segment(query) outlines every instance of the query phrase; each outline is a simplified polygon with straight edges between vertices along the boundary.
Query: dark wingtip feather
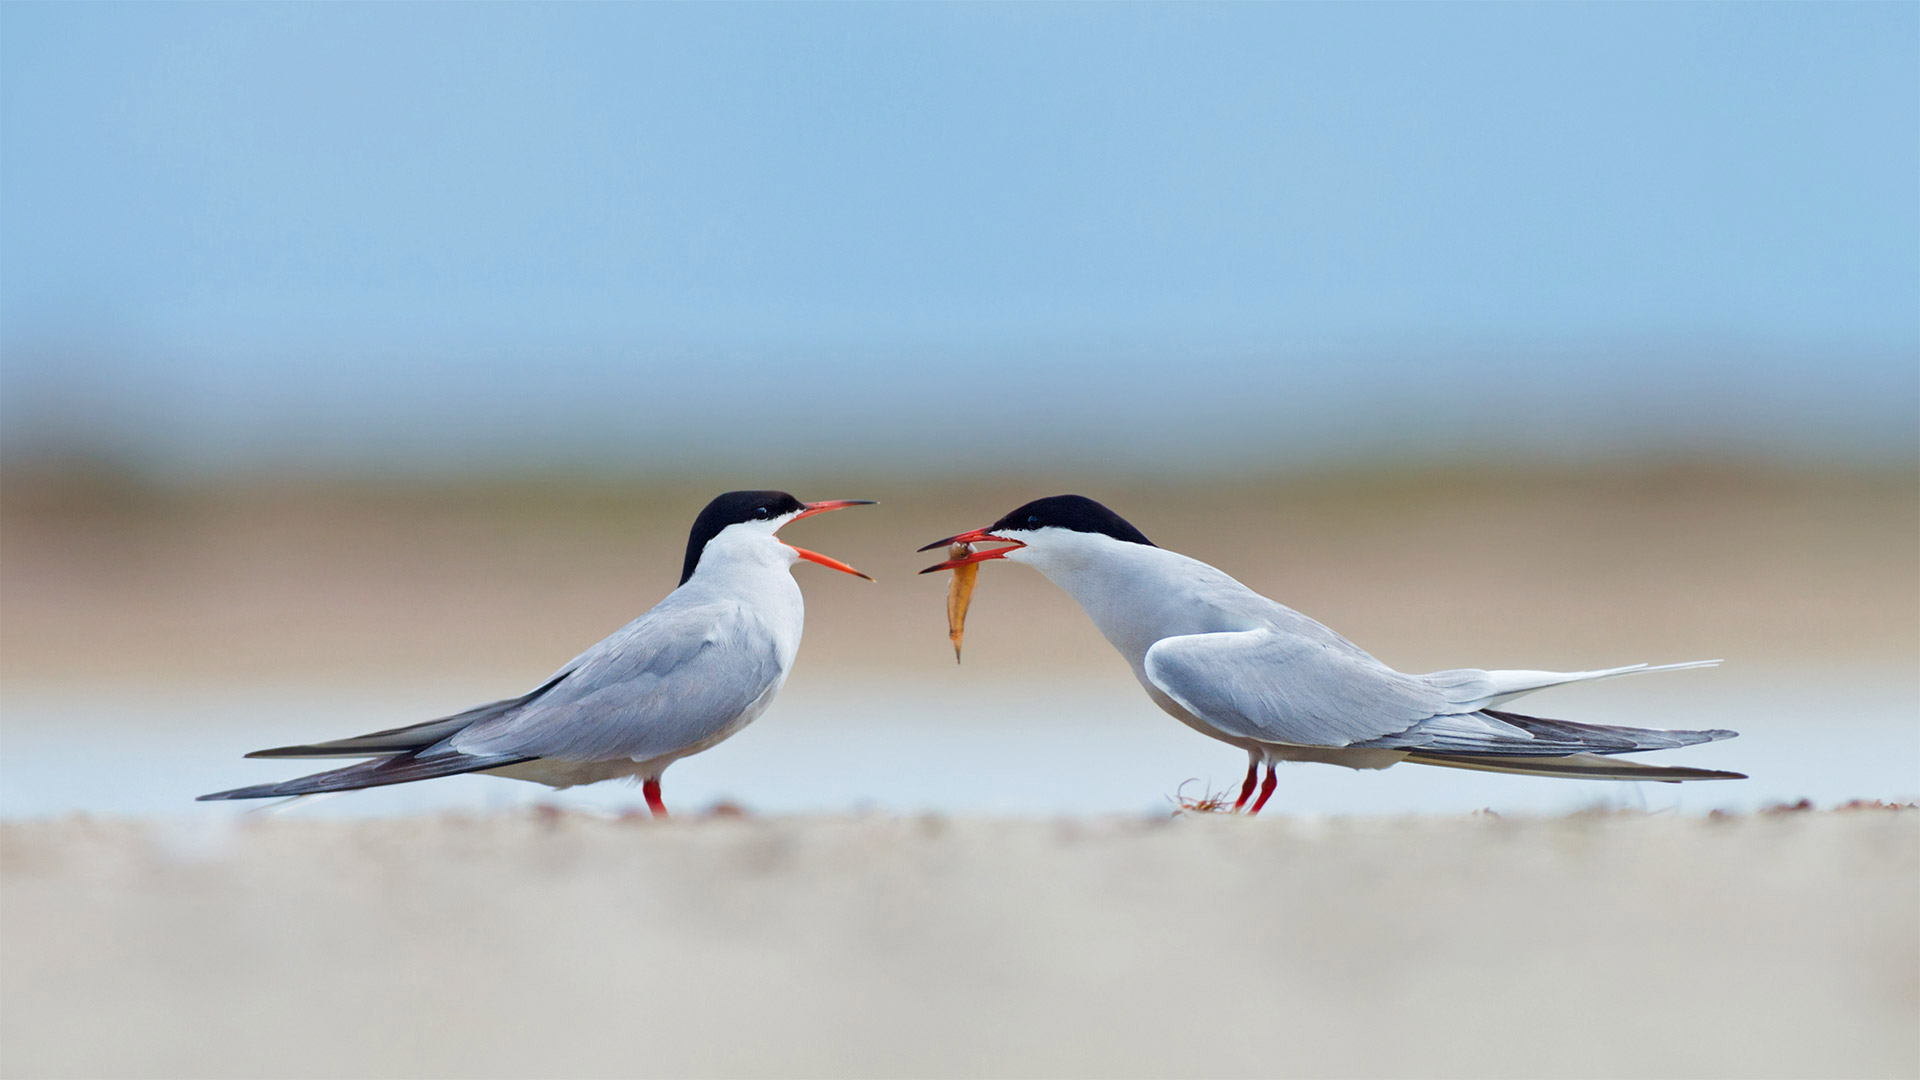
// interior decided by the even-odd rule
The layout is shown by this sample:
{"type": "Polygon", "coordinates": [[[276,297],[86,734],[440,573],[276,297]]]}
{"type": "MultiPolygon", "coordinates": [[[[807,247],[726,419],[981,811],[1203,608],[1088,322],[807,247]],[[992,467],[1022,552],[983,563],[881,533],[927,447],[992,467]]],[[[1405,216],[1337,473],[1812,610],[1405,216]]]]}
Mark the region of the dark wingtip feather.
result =
{"type": "Polygon", "coordinates": [[[222,801],[273,797],[275,793],[273,789],[279,785],[257,785],[248,787],[207,794],[196,797],[195,801],[222,801]]]}
{"type": "Polygon", "coordinates": [[[304,776],[274,784],[259,785],[201,796],[195,801],[210,801],[281,797],[363,789],[481,771],[533,760],[525,756],[505,755],[472,756],[457,754],[425,759],[414,753],[407,753],[304,776]]]}
{"type": "Polygon", "coordinates": [[[1647,778],[1659,782],[1677,782],[1683,780],[1742,780],[1750,778],[1747,774],[1729,771],[1680,766],[1664,766],[1660,767],[1668,773],[1665,777],[1657,775],[1647,778]]]}
{"type": "Polygon", "coordinates": [[[340,757],[377,757],[395,753],[392,747],[354,747],[351,740],[343,740],[335,744],[295,745],[257,750],[243,755],[248,759],[264,759],[340,757]]]}
{"type": "Polygon", "coordinates": [[[1599,754],[1583,761],[1583,755],[1539,758],[1503,755],[1416,751],[1408,754],[1405,759],[1408,763],[1516,774],[1598,780],[1661,782],[1666,783],[1701,780],[1739,780],[1748,778],[1746,774],[1686,766],[1660,766],[1613,758],[1598,760],[1599,754]]]}

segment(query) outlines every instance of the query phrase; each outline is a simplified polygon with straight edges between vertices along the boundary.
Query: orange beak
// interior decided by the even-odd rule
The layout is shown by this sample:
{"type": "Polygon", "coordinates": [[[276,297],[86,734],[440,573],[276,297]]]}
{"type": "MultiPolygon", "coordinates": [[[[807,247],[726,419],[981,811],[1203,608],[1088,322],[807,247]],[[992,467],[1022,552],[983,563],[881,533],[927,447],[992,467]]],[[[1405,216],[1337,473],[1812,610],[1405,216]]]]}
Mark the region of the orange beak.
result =
{"type": "Polygon", "coordinates": [[[802,512],[795,516],[793,520],[797,521],[821,513],[856,506],[877,504],[872,500],[831,500],[804,504],[802,512]]]}
{"type": "MultiPolygon", "coordinates": [[[[789,544],[802,560],[811,562],[870,581],[874,579],[843,562],[821,554],[789,544]]],[[[824,512],[855,506],[875,504],[873,500],[832,500],[804,504],[804,509],[792,519],[796,521],[824,512]]]]}
{"type": "Polygon", "coordinates": [[[943,570],[947,570],[1006,556],[1013,551],[1026,546],[1024,542],[990,534],[987,529],[983,528],[959,534],[931,543],[917,550],[925,551],[958,543],[970,544],[986,541],[1004,543],[1012,546],[975,552],[931,566],[919,572],[923,574],[943,570]]]}

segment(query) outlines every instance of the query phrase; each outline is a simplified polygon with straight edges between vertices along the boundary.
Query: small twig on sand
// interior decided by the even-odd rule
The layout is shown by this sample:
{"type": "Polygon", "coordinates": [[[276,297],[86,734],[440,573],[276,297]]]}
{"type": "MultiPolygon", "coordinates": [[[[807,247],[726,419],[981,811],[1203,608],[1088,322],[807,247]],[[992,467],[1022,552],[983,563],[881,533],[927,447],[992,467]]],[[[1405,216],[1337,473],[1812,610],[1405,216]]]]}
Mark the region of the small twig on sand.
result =
{"type": "Polygon", "coordinates": [[[1202,782],[1197,778],[1189,778],[1180,784],[1170,799],[1174,804],[1172,815],[1230,813],[1234,810],[1234,799],[1231,791],[1215,792],[1205,791],[1197,798],[1185,795],[1185,788],[1190,784],[1202,782]]]}

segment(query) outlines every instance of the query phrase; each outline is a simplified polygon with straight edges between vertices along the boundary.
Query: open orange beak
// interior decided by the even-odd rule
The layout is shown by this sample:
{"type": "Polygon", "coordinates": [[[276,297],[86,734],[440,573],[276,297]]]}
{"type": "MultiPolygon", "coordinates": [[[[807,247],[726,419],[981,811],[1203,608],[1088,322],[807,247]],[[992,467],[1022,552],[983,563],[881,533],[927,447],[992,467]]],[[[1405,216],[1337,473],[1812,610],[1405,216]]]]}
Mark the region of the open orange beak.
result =
{"type": "Polygon", "coordinates": [[[1013,551],[1026,546],[1023,542],[1005,537],[992,535],[987,529],[983,528],[962,533],[931,543],[917,550],[925,551],[954,544],[970,544],[984,542],[1004,543],[1012,546],[975,552],[931,566],[919,572],[923,574],[943,570],[947,570],[1006,556],[1013,551]]]}
{"type": "MultiPolygon", "coordinates": [[[[843,562],[821,554],[789,544],[802,560],[811,562],[870,581],[875,579],[843,562]]],[[[791,520],[796,521],[824,512],[855,506],[875,504],[873,500],[832,500],[804,504],[804,509],[791,520]]]]}

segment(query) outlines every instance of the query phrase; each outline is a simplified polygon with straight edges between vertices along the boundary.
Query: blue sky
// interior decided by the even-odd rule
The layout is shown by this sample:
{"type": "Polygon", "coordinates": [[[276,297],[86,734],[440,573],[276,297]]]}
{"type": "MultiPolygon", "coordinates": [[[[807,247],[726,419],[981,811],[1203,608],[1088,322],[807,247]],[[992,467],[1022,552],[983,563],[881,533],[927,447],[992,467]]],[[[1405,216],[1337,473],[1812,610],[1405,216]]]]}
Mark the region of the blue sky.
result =
{"type": "Polygon", "coordinates": [[[1643,451],[1911,456],[1920,390],[1920,7],[1908,4],[1485,5],[6,5],[0,8],[0,401],[9,450],[79,445],[178,467],[592,463],[622,467],[782,452],[837,461],[977,436],[1009,460],[1268,462],[1382,453],[1643,451]]]}

